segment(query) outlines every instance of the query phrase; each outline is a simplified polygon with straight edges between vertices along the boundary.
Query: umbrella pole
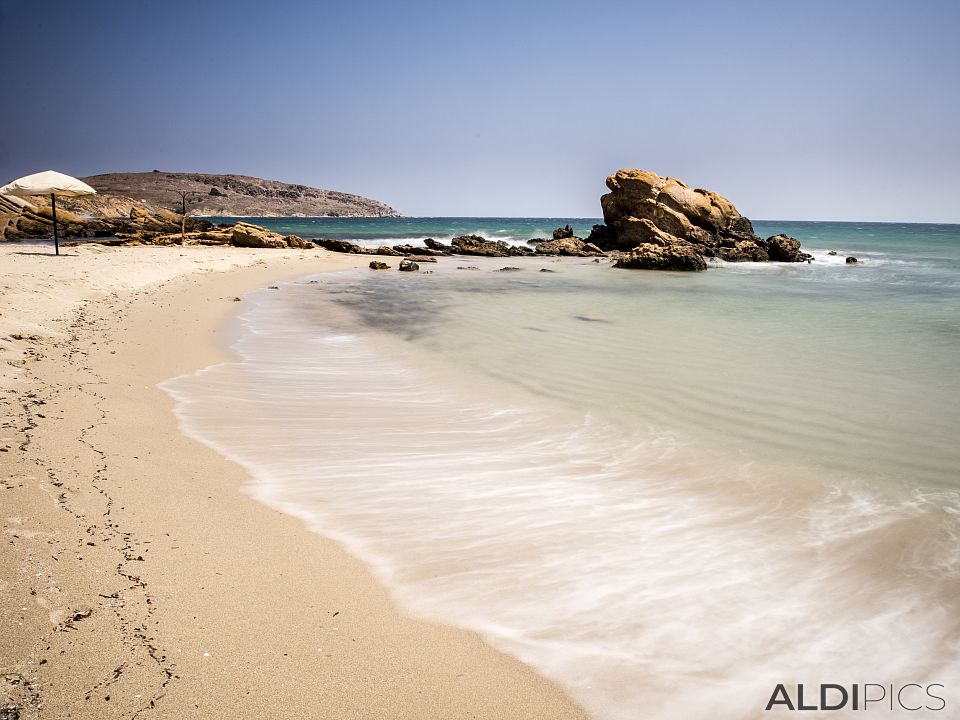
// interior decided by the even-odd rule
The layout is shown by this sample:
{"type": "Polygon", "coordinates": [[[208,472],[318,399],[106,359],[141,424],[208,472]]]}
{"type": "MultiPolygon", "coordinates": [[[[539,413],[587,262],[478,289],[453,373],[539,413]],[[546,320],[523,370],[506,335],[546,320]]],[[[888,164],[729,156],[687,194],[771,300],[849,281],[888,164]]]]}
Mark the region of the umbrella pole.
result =
{"type": "Polygon", "coordinates": [[[55,243],[55,254],[59,256],[59,247],[56,212],[56,197],[54,193],[51,193],[51,202],[53,226],[54,239],[55,243]]]}

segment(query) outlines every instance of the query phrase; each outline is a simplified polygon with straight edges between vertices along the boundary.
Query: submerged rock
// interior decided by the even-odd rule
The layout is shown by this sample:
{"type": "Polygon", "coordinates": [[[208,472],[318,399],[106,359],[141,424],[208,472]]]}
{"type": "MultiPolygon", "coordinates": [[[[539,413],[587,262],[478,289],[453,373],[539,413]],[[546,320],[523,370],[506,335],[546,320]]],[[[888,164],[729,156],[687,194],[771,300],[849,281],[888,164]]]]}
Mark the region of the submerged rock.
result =
{"type": "Polygon", "coordinates": [[[385,270],[391,268],[387,263],[380,261],[371,261],[369,264],[369,268],[372,270],[385,270]]]}
{"type": "Polygon", "coordinates": [[[453,252],[458,254],[493,257],[506,257],[510,255],[510,247],[505,241],[492,241],[477,235],[466,235],[455,237],[451,242],[451,248],[453,252]]]}
{"type": "Polygon", "coordinates": [[[409,244],[403,244],[401,245],[395,245],[392,249],[397,253],[403,255],[432,256],[439,256],[449,254],[435,248],[414,246],[409,244]]]}
{"type": "Polygon", "coordinates": [[[858,263],[858,259],[857,258],[852,256],[848,256],[845,260],[846,264],[854,264],[858,263]]]}
{"type": "Polygon", "coordinates": [[[614,267],[628,269],[699,271],[706,270],[706,261],[693,245],[684,241],[679,241],[669,245],[658,245],[647,243],[638,246],[629,252],[624,254],[615,262],[614,267]]]}
{"type": "Polygon", "coordinates": [[[758,262],[766,262],[770,259],[767,251],[752,240],[739,240],[734,243],[732,247],[721,247],[718,253],[720,258],[728,262],[743,262],[747,261],[758,262]]]}
{"type": "Polygon", "coordinates": [[[540,255],[553,255],[586,257],[590,256],[603,255],[603,251],[595,245],[586,242],[580,238],[571,236],[539,242],[534,249],[535,254],[540,255]]]}
{"type": "Polygon", "coordinates": [[[534,252],[530,247],[511,245],[501,240],[493,241],[474,235],[455,237],[451,245],[453,253],[468,255],[474,255],[492,257],[532,256],[534,252]]]}

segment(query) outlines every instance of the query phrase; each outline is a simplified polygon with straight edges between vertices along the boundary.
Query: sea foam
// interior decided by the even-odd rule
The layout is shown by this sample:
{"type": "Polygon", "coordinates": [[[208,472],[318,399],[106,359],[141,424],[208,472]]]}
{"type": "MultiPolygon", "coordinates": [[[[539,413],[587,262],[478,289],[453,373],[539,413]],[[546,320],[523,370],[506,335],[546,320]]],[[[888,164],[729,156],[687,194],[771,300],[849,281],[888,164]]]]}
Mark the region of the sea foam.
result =
{"type": "MultiPolygon", "coordinates": [[[[776,683],[939,682],[955,689],[960,681],[960,497],[955,489],[876,484],[868,478],[806,466],[790,453],[759,459],[732,447],[706,447],[687,432],[614,414],[580,409],[528,388],[447,363],[412,343],[360,324],[349,304],[336,301],[338,280],[325,278],[321,284],[285,283],[279,292],[253,294],[240,321],[235,360],[168,381],[162,387],[174,396],[182,429],[247,468],[253,497],[304,519],[314,529],[338,540],[370,566],[409,613],[471,629],[563,686],[596,717],[614,720],[766,717],[763,709],[776,683]]],[[[570,333],[604,333],[603,323],[578,323],[570,333]]],[[[419,298],[398,284],[401,313],[419,298]]]]}

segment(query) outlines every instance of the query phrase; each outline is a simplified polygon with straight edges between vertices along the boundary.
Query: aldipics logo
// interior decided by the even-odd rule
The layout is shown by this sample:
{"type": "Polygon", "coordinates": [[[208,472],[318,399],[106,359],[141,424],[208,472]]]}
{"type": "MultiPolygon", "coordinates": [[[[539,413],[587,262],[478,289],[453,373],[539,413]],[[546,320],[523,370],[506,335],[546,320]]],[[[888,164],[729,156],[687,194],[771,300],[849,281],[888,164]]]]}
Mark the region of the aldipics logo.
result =
{"type": "Polygon", "coordinates": [[[944,698],[944,685],[937,683],[926,684],[908,683],[902,685],[873,683],[847,685],[828,683],[824,683],[806,688],[803,684],[797,684],[793,693],[787,685],[777,684],[765,708],[768,712],[777,709],[792,711],[831,711],[847,709],[852,710],[897,711],[901,710],[913,712],[923,710],[939,712],[944,710],[947,704],[944,698]]]}

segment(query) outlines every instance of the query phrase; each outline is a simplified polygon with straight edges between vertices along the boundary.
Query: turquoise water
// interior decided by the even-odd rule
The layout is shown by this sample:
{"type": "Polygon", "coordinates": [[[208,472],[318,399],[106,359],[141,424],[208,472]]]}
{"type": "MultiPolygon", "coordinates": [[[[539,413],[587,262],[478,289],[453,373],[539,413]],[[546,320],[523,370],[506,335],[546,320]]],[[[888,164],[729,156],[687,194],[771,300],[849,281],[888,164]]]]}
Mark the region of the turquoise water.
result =
{"type": "MultiPolygon", "coordinates": [[[[951,708],[960,700],[960,267],[960,226],[835,223],[755,223],[760,234],[793,234],[815,258],[811,264],[711,264],[704,274],[625,271],[581,258],[445,258],[415,274],[361,270],[290,281],[247,297],[234,327],[236,360],[167,382],[184,430],[247,467],[251,494],[339,540],[370,565],[409,613],[472,629],[565,687],[595,717],[610,720],[776,717],[763,709],[776,683],[944,683],[951,708]]],[[[494,219],[446,225],[447,236],[468,225],[490,236],[495,225],[519,240],[566,221],[494,219]]],[[[397,233],[397,220],[388,219],[377,237],[344,227],[342,237],[376,243],[397,233]]],[[[842,718],[842,713],[804,712],[805,717],[842,718]]],[[[883,711],[884,717],[912,717],[914,713],[883,711]]]]}

